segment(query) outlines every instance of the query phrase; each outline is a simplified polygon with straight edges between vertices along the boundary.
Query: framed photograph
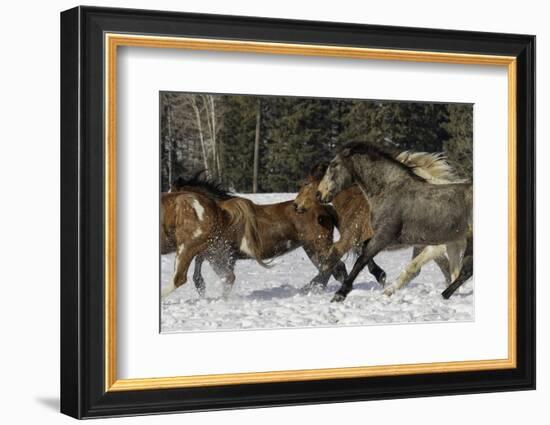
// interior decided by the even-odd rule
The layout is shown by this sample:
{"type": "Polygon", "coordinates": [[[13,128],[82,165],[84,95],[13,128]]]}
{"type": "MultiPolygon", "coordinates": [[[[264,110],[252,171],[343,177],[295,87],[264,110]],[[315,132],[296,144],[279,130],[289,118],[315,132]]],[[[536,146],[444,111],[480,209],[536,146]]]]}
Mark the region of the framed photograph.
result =
{"type": "Polygon", "coordinates": [[[82,418],[535,389],[535,36],[87,7],[78,7],[61,13],[61,258],[61,412],[82,418]]]}

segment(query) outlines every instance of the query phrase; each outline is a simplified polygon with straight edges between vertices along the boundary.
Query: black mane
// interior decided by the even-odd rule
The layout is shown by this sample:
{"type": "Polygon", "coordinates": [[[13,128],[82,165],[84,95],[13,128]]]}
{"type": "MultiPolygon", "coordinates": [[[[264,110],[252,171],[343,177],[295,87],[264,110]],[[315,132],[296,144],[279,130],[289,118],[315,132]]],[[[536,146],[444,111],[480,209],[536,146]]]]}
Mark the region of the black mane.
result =
{"type": "Polygon", "coordinates": [[[205,173],[204,170],[198,172],[188,179],[181,175],[174,179],[171,185],[171,190],[176,191],[181,190],[185,187],[189,187],[193,188],[199,192],[218,200],[227,200],[236,196],[221,186],[221,184],[213,181],[205,177],[205,173]]]}
{"type": "Polygon", "coordinates": [[[326,161],[322,161],[313,166],[310,171],[309,174],[310,177],[315,180],[321,180],[323,177],[329,165],[330,164],[326,161]]]}
{"type": "Polygon", "coordinates": [[[394,163],[402,169],[408,172],[410,176],[420,181],[426,181],[424,178],[415,173],[412,167],[396,159],[398,152],[392,153],[388,152],[379,147],[367,142],[349,142],[339,151],[344,154],[345,157],[356,154],[369,156],[373,161],[384,159],[394,163]]]}

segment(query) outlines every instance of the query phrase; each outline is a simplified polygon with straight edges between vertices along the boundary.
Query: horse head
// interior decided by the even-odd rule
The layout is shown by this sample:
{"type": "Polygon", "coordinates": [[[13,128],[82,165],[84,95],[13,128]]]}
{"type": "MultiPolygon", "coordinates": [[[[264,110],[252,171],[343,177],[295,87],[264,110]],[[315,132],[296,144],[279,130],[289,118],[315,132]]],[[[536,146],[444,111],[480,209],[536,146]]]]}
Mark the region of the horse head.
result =
{"type": "Polygon", "coordinates": [[[318,189],[316,195],[317,200],[322,203],[330,203],[333,199],[335,195],[351,186],[354,181],[353,177],[346,164],[346,163],[351,155],[351,149],[345,148],[333,158],[333,160],[329,163],[325,173],[318,186],[318,189]]]}
{"type": "Polygon", "coordinates": [[[328,162],[322,162],[315,165],[311,170],[308,176],[307,176],[296,197],[293,204],[296,212],[301,214],[314,208],[320,206],[320,204],[316,197],[319,183],[323,176],[328,166],[328,162]]]}

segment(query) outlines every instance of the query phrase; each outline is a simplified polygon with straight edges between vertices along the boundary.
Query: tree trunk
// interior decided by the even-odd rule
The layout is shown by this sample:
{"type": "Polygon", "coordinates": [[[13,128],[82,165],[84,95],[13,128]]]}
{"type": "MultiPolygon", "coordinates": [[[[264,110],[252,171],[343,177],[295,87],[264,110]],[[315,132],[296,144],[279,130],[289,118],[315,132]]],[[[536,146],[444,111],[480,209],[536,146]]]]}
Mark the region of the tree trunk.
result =
{"type": "Polygon", "coordinates": [[[260,137],[261,115],[261,101],[259,98],[257,102],[256,117],[256,125],[254,147],[253,174],[253,187],[252,189],[253,193],[257,193],[258,187],[258,182],[259,160],[259,145],[260,137]]]}
{"type": "Polygon", "coordinates": [[[203,161],[206,175],[209,179],[210,175],[208,164],[206,148],[205,143],[200,112],[195,96],[191,96],[191,104],[193,109],[195,113],[201,146],[203,161]]]}
{"type": "Polygon", "coordinates": [[[221,179],[220,153],[220,151],[217,136],[217,130],[216,107],[214,97],[215,96],[209,95],[207,97],[210,106],[209,111],[211,126],[210,124],[211,138],[214,151],[213,154],[217,180],[221,179]]]}
{"type": "Polygon", "coordinates": [[[173,145],[172,122],[171,118],[172,114],[172,110],[171,106],[167,106],[167,113],[168,135],[168,145],[167,143],[168,150],[167,154],[168,164],[168,171],[167,175],[168,179],[168,191],[172,185],[173,179],[172,173],[173,163],[172,155],[173,145]]]}

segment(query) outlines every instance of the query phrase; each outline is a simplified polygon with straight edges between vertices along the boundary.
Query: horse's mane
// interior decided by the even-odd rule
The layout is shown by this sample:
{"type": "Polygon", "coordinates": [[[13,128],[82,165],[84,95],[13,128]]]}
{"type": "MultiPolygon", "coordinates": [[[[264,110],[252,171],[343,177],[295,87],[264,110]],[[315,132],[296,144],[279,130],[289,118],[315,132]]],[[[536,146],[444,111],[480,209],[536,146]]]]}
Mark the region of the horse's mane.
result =
{"type": "Polygon", "coordinates": [[[235,197],[235,195],[228,191],[219,183],[205,177],[205,172],[203,170],[196,173],[191,178],[186,178],[180,174],[171,184],[171,190],[177,191],[182,189],[185,187],[190,187],[203,194],[211,197],[217,200],[227,200],[235,197]]]}
{"type": "Polygon", "coordinates": [[[396,159],[412,168],[415,173],[431,183],[437,184],[461,183],[466,181],[458,178],[453,168],[449,163],[446,157],[443,153],[435,153],[408,151],[404,151],[395,156],[396,159]]]}
{"type": "MultiPolygon", "coordinates": [[[[367,143],[356,142],[356,143],[346,145],[342,150],[349,146],[349,153],[368,153],[372,156],[375,155],[382,156],[392,161],[397,161],[400,166],[406,166],[414,175],[432,184],[465,183],[467,179],[459,179],[454,170],[443,153],[436,153],[408,151],[389,153],[375,146],[369,145],[371,149],[362,147],[367,143]]],[[[318,181],[322,179],[330,163],[323,161],[314,165],[309,172],[308,179],[318,181]]]]}
{"type": "Polygon", "coordinates": [[[342,150],[340,152],[344,154],[344,156],[348,156],[356,154],[369,156],[373,160],[386,160],[396,165],[407,172],[413,178],[420,181],[429,182],[428,175],[425,173],[419,173],[416,169],[419,165],[416,163],[408,162],[402,162],[399,158],[398,160],[399,155],[397,152],[391,153],[379,147],[367,142],[350,142],[343,146],[342,150]]]}
{"type": "Polygon", "coordinates": [[[308,177],[309,178],[315,181],[321,180],[323,177],[328,167],[329,163],[330,162],[324,161],[323,161],[316,164],[310,169],[308,177]]]}

